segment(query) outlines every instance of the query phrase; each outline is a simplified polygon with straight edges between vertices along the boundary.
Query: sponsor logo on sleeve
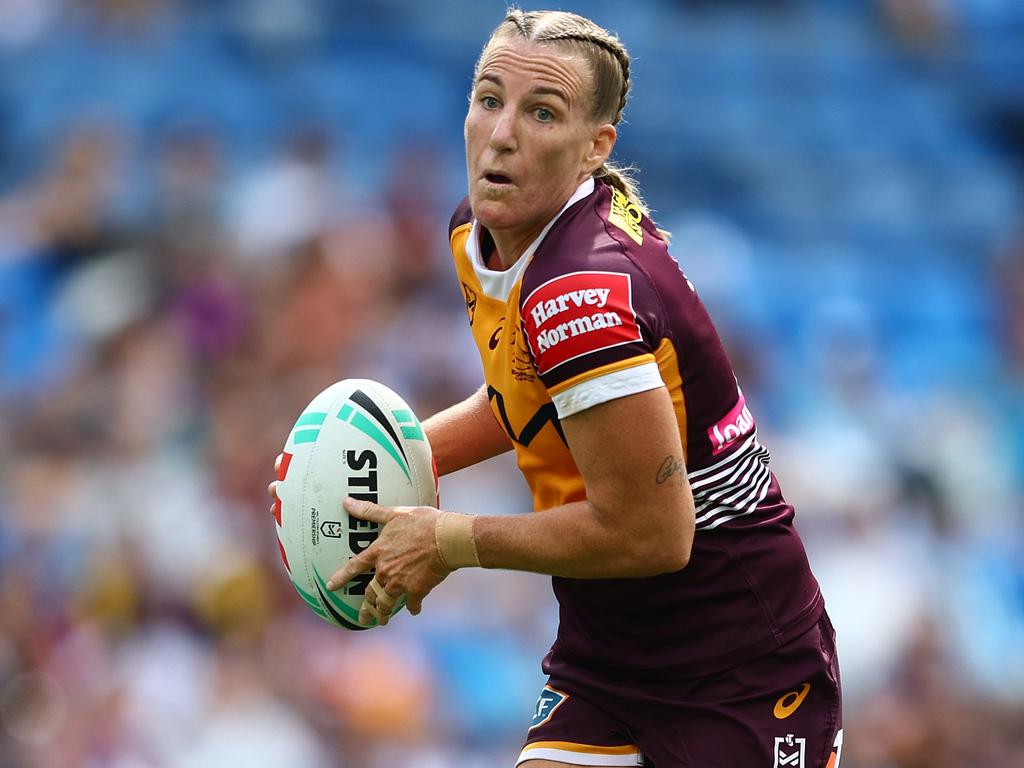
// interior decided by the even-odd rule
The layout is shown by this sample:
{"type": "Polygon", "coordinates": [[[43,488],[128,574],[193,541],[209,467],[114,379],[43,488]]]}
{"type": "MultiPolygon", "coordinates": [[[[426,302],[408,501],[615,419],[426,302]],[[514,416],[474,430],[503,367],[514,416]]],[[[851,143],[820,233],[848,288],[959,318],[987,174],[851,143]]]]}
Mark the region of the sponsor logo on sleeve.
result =
{"type": "Polygon", "coordinates": [[[636,204],[629,200],[627,196],[617,188],[612,188],[612,197],[609,215],[609,221],[627,234],[636,244],[641,245],[643,240],[643,230],[641,225],[642,213],[636,204]]]}
{"type": "Polygon", "coordinates": [[[632,303],[630,275],[621,273],[587,271],[572,273],[553,279],[533,291],[524,302],[522,316],[538,373],[544,375],[565,362],[603,349],[643,340],[632,303]]]}
{"type": "Polygon", "coordinates": [[[755,424],[754,419],[746,404],[744,394],[739,390],[739,398],[736,404],[722,419],[707,430],[708,436],[712,445],[712,454],[717,455],[731,446],[738,440],[753,431],[755,424]]]}

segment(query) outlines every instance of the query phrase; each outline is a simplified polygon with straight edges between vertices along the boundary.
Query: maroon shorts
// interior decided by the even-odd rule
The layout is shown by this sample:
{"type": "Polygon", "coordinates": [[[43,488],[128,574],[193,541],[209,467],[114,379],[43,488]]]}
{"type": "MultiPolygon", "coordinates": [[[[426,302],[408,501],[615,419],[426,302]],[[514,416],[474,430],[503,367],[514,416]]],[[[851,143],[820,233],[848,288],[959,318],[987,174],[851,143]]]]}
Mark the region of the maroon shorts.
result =
{"type": "Polygon", "coordinates": [[[840,678],[831,623],[826,613],[807,633],[770,654],[709,677],[678,680],[615,677],[557,662],[548,665],[549,680],[541,694],[527,741],[516,765],[535,758],[583,766],[643,766],[647,768],[838,768],[841,755],[842,735],[840,678]]]}

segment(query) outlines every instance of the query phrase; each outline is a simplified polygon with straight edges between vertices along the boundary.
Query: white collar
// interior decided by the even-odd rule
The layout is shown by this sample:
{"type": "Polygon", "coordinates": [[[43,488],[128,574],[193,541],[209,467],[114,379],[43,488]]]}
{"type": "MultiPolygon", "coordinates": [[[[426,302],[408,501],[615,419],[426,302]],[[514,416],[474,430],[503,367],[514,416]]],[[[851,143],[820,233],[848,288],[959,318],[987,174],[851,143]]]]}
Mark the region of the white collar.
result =
{"type": "Polygon", "coordinates": [[[549,231],[567,209],[592,193],[596,185],[593,177],[589,177],[584,180],[557,214],[547,223],[536,239],[532,242],[513,266],[506,270],[489,270],[484,264],[480,249],[480,237],[483,231],[477,220],[473,219],[471,231],[465,247],[467,255],[479,280],[485,296],[501,300],[507,300],[511,290],[521,276],[527,265],[549,231]]]}

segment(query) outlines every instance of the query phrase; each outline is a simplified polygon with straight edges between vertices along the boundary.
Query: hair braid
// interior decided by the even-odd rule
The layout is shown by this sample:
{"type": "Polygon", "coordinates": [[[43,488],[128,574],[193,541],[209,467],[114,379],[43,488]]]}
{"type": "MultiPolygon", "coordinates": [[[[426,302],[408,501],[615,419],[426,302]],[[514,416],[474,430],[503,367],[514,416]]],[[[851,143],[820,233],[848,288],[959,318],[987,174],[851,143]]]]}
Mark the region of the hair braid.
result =
{"type": "Polygon", "coordinates": [[[623,82],[621,87],[620,102],[616,117],[615,125],[621,120],[627,101],[628,94],[631,87],[631,75],[630,71],[631,63],[631,59],[627,51],[622,46],[617,46],[612,49],[622,70],[622,76],[623,82]]]}
{"type": "Polygon", "coordinates": [[[529,38],[531,33],[526,14],[521,9],[511,8],[508,11],[504,21],[513,23],[521,35],[525,38],[529,38]]]}
{"type": "Polygon", "coordinates": [[[631,84],[630,79],[630,57],[628,53],[618,40],[610,35],[604,35],[593,33],[567,30],[549,34],[541,34],[537,39],[544,41],[575,41],[595,45],[610,54],[617,63],[621,73],[621,84],[618,105],[611,122],[617,125],[621,120],[626,104],[631,84]]]}

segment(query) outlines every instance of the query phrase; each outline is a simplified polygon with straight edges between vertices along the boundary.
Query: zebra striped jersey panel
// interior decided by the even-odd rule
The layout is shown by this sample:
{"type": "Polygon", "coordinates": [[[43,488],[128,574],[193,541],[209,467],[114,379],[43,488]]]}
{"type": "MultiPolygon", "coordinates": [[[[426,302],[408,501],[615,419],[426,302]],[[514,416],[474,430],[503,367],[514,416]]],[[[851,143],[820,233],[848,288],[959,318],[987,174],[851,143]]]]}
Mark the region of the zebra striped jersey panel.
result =
{"type": "Polygon", "coordinates": [[[710,530],[730,520],[753,513],[767,495],[772,481],[772,474],[769,468],[770,452],[758,442],[756,428],[738,449],[729,456],[713,465],[688,474],[696,508],[696,526],[698,530],[710,530]]]}

